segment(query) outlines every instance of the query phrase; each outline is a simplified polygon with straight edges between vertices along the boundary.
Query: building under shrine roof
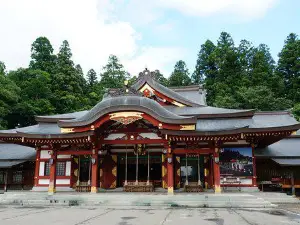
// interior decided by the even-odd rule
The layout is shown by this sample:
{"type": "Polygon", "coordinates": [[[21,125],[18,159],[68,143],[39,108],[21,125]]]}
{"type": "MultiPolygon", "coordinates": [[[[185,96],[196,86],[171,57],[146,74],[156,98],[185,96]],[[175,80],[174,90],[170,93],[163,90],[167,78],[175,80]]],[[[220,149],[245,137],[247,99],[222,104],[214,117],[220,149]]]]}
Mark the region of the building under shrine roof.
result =
{"type": "Polygon", "coordinates": [[[0,131],[0,140],[36,148],[36,162],[34,190],[46,190],[50,193],[60,190],[71,190],[96,192],[101,189],[109,189],[122,188],[126,191],[152,191],[156,188],[166,188],[170,194],[177,189],[183,188],[187,191],[202,191],[206,189],[214,189],[216,193],[221,191],[221,186],[257,187],[257,182],[254,149],[262,149],[290,135],[300,128],[299,124],[289,112],[256,112],[252,110],[226,109],[206,106],[205,91],[198,85],[183,87],[167,88],[156,81],[153,73],[146,69],[139,76],[138,80],[131,86],[125,85],[123,89],[110,89],[101,101],[90,110],[66,114],[36,117],[37,124],[32,126],[0,131]]]}

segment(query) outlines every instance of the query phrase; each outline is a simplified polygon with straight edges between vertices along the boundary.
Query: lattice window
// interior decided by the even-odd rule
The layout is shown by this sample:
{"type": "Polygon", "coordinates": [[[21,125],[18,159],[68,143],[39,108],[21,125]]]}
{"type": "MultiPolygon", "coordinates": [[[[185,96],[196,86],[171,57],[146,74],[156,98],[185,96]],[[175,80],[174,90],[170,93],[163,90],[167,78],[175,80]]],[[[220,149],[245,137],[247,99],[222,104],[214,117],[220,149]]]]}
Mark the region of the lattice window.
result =
{"type": "Polygon", "coordinates": [[[4,171],[0,171],[0,184],[4,184],[4,171]]]}
{"type": "Polygon", "coordinates": [[[13,183],[17,184],[22,183],[23,176],[22,175],[22,171],[14,171],[13,174],[13,183]]]}
{"type": "Polygon", "coordinates": [[[65,176],[66,166],[66,162],[57,162],[56,167],[56,175],[59,176],[65,176]]]}
{"type": "Polygon", "coordinates": [[[44,172],[44,176],[49,176],[50,174],[50,163],[49,162],[45,162],[44,172]]]}

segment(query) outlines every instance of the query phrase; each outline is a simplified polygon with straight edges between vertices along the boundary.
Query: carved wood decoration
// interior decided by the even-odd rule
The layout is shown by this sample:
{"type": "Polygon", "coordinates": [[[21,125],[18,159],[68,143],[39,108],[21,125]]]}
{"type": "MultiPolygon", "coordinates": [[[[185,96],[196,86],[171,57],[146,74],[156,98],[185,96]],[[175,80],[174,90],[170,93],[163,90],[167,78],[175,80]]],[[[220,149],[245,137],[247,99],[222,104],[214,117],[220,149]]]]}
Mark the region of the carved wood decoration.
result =
{"type": "Polygon", "coordinates": [[[109,114],[111,120],[113,120],[122,124],[127,125],[132,123],[143,118],[143,116],[142,118],[143,113],[137,112],[115,112],[117,113],[113,113],[109,114]]]}

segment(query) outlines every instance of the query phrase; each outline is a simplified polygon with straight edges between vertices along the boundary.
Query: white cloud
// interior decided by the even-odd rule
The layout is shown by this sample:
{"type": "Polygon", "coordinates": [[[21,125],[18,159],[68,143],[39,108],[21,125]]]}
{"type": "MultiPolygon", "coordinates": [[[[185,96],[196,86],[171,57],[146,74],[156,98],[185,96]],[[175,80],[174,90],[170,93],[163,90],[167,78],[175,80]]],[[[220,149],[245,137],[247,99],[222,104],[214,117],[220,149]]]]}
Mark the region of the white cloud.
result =
{"type": "Polygon", "coordinates": [[[134,56],[134,57],[127,60],[125,58],[124,63],[129,70],[130,72],[131,70],[133,74],[137,74],[145,69],[145,67],[149,68],[150,70],[159,69],[165,77],[168,77],[172,68],[178,60],[185,57],[187,53],[184,48],[168,47],[143,47],[139,53],[134,56]]]}
{"type": "Polygon", "coordinates": [[[156,0],[160,3],[161,7],[171,8],[177,10],[182,13],[189,15],[196,16],[209,16],[220,13],[230,14],[246,19],[250,19],[260,17],[264,15],[268,9],[272,7],[279,0],[156,0]]]}
{"type": "Polygon", "coordinates": [[[125,67],[132,74],[136,74],[147,65],[151,69],[159,69],[168,74],[177,60],[182,59],[185,51],[177,46],[154,46],[150,42],[146,47],[142,35],[136,29],[147,29],[151,32],[162,34],[163,32],[168,34],[162,36],[168,37],[171,32],[176,36],[176,29],[175,22],[167,17],[167,10],[172,9],[184,14],[195,16],[206,16],[225,13],[230,13],[244,17],[254,18],[262,15],[278,0],[150,0],[61,0],[0,0],[0,7],[1,34],[0,39],[0,61],[4,61],[8,70],[20,67],[27,67],[30,60],[30,48],[33,41],[40,36],[45,36],[49,38],[56,52],[57,52],[63,40],[68,40],[72,49],[74,63],[80,63],[85,72],[92,67],[98,72],[106,62],[109,55],[114,54],[121,58],[125,67]]]}
{"type": "MultiPolygon", "coordinates": [[[[114,5],[108,4],[103,1],[91,0],[79,1],[81,0],[25,0],[2,0],[0,3],[0,17],[2,34],[0,36],[0,61],[4,61],[8,70],[15,69],[19,67],[27,67],[30,60],[30,50],[32,42],[39,36],[44,36],[48,37],[57,53],[63,40],[68,40],[73,53],[73,59],[75,63],[80,63],[85,71],[93,67],[97,72],[104,66],[110,54],[114,54],[123,59],[125,64],[131,65],[127,68],[131,74],[139,71],[134,68],[141,68],[149,61],[155,65],[166,66],[162,62],[156,63],[154,62],[159,59],[152,50],[156,48],[151,46],[149,54],[147,48],[141,48],[137,42],[141,39],[141,35],[133,27],[131,23],[122,21],[117,18],[114,20],[107,22],[105,13],[100,13],[99,8],[104,9],[108,7],[113,10],[114,5]],[[134,65],[134,61],[142,65],[134,65]],[[143,58],[143,54],[149,56],[143,58]]],[[[165,60],[163,62],[170,62],[165,60]]]]}

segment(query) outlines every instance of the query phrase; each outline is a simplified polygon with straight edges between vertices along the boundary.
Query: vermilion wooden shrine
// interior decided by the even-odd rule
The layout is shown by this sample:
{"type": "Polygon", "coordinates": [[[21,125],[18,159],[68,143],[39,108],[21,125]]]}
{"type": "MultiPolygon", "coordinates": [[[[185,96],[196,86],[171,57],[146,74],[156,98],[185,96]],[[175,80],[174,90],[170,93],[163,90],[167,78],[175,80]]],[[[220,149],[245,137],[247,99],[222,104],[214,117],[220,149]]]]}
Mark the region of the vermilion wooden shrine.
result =
{"type": "Polygon", "coordinates": [[[154,79],[154,73],[146,69],[140,74],[136,83],[131,86],[126,85],[121,89],[112,89],[107,92],[102,101],[90,110],[67,114],[36,117],[37,125],[10,130],[0,131],[0,140],[28,146],[35,147],[36,153],[35,181],[33,190],[39,191],[46,190],[51,194],[60,190],[66,190],[89,191],[95,193],[101,190],[120,188],[125,191],[154,191],[159,188],[167,189],[168,193],[172,193],[177,189],[188,191],[201,191],[212,188],[217,193],[221,192],[221,186],[256,187],[256,166],[253,152],[254,148],[265,147],[286,137],[300,128],[295,119],[287,112],[256,112],[252,110],[242,110],[226,109],[207,106],[205,100],[205,92],[200,86],[192,86],[172,88],[164,87],[154,79]],[[239,155],[223,164],[219,156],[225,149],[234,147],[243,148],[250,148],[252,155],[242,159],[239,155]],[[238,178],[233,177],[231,171],[236,171],[241,174],[238,178]],[[220,168],[227,172],[220,175],[220,168]]]}

